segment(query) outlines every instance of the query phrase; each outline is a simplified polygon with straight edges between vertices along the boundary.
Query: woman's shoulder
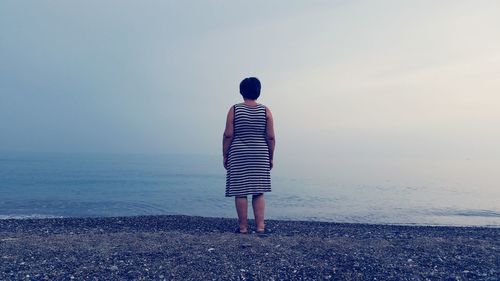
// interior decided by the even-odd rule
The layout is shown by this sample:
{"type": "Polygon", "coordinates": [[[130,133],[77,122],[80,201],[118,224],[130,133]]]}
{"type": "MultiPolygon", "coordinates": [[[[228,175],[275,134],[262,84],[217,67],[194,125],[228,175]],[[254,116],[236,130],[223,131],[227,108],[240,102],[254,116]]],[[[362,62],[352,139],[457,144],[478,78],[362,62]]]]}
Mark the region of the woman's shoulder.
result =
{"type": "Polygon", "coordinates": [[[266,111],[269,112],[270,112],[270,108],[266,105],[262,104],[258,104],[262,107],[265,108],[266,111]]]}

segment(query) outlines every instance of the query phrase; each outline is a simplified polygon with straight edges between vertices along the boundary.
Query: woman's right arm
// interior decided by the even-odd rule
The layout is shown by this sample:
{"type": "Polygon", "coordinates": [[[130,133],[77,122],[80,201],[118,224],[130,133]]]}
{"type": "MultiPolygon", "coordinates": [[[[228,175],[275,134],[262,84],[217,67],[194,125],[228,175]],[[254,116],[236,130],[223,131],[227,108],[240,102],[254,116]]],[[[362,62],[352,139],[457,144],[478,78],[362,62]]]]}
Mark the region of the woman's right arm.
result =
{"type": "Polygon", "coordinates": [[[266,106],[266,116],[267,120],[266,137],[269,151],[270,163],[270,169],[274,168],[273,167],[273,161],[275,145],[275,135],[274,130],[273,117],[271,111],[266,106]]]}
{"type": "Polygon", "coordinates": [[[233,137],[234,130],[233,125],[234,111],[234,107],[231,107],[227,115],[226,121],[226,125],[225,130],[223,136],[223,162],[224,168],[228,169],[227,168],[227,160],[229,148],[231,144],[233,137]]]}

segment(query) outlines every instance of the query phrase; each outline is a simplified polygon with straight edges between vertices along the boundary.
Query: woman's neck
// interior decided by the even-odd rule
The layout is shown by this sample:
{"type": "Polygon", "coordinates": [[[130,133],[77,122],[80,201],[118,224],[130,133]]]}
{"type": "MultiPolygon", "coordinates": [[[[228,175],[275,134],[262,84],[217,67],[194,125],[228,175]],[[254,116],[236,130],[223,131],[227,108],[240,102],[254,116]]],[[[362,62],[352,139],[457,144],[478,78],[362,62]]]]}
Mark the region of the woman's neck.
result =
{"type": "Polygon", "coordinates": [[[244,99],[244,104],[248,105],[249,106],[256,106],[257,104],[256,100],[244,99]]]}

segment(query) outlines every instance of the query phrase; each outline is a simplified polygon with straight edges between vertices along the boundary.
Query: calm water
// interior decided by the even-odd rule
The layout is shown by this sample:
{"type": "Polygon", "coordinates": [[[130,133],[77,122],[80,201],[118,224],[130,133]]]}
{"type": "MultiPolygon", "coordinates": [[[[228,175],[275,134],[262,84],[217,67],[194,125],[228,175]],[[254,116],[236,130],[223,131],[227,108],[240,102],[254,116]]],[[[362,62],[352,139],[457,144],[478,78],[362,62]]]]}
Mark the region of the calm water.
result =
{"type": "MultiPolygon", "coordinates": [[[[0,218],[109,216],[149,215],[158,214],[178,214],[208,216],[235,217],[233,200],[224,197],[225,173],[217,156],[173,155],[92,155],[70,154],[10,154],[0,154],[0,218]]],[[[273,171],[273,192],[267,195],[267,217],[278,219],[333,221],[342,222],[416,224],[500,226],[500,207],[498,190],[475,191],[455,185],[442,185],[430,183],[426,185],[410,185],[387,182],[369,184],[357,179],[355,171],[350,181],[336,181],[333,177],[293,173],[276,167],[273,171]]]]}

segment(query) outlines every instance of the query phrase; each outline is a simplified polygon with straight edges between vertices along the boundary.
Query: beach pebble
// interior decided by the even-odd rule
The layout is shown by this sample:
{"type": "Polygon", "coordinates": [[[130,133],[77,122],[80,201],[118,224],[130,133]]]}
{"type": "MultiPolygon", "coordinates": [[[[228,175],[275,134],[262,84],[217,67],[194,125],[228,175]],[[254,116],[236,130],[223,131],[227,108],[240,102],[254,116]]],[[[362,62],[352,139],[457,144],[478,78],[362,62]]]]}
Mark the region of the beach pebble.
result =
{"type": "Polygon", "coordinates": [[[15,241],[19,239],[17,238],[11,237],[13,238],[10,237],[5,238],[1,239],[1,241],[15,241]]]}
{"type": "MultiPolygon", "coordinates": [[[[21,229],[9,221],[0,221],[0,239],[21,237],[16,241],[0,242],[0,280],[32,279],[37,280],[70,280],[90,280],[96,275],[107,276],[106,280],[257,280],[265,276],[267,280],[335,280],[498,280],[497,253],[493,244],[497,242],[499,231],[495,229],[472,228],[377,226],[351,225],[297,222],[282,227],[283,235],[276,235],[269,240],[259,240],[254,236],[234,236],[232,232],[234,220],[221,220],[219,229],[221,233],[216,235],[204,235],[214,229],[214,219],[179,217],[179,226],[160,223],[158,217],[122,218],[127,227],[107,226],[108,218],[88,221],[70,220],[65,225],[60,224],[50,227],[51,236],[40,235],[40,227],[46,227],[47,222],[31,222],[21,229]],[[395,233],[394,228],[405,237],[392,240],[385,239],[385,235],[395,233]],[[205,232],[201,235],[196,233],[188,223],[193,223],[205,232]],[[474,244],[463,243],[455,247],[458,241],[466,241],[470,237],[474,237],[474,244]],[[153,224],[149,230],[146,225],[139,220],[153,220],[153,224]],[[287,235],[299,228],[301,233],[294,236],[287,235]],[[106,236],[99,233],[98,228],[105,229],[106,236]],[[367,239],[366,232],[372,232],[373,238],[367,239]],[[75,236],[69,236],[73,231],[79,238],[75,244],[75,236]],[[165,229],[162,233],[156,233],[156,228],[165,229]],[[205,220],[210,220],[202,226],[198,225],[205,220]],[[86,223],[92,226],[85,232],[86,223]],[[347,232],[349,239],[342,238],[347,232]],[[38,277],[35,272],[43,272],[38,277]]],[[[170,217],[162,217],[166,222],[171,223],[170,217]]]]}

